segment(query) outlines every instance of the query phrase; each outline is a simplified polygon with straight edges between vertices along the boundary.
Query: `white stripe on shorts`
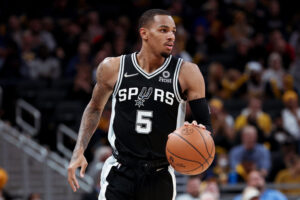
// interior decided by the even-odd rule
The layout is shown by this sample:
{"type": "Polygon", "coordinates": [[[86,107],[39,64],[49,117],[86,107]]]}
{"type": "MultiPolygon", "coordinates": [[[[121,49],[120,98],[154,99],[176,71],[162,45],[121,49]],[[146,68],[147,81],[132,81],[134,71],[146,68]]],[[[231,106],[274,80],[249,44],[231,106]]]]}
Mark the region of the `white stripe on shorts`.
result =
{"type": "Polygon", "coordinates": [[[168,169],[169,172],[172,178],[173,186],[173,195],[172,200],[175,200],[176,194],[176,180],[173,167],[169,166],[168,169]]]}
{"type": "Polygon", "coordinates": [[[110,156],[105,162],[103,168],[102,167],[101,179],[101,183],[100,181],[101,186],[100,193],[98,197],[98,200],[106,200],[105,194],[107,187],[109,184],[107,180],[106,180],[109,173],[110,173],[111,169],[113,166],[117,166],[119,164],[116,159],[112,156],[110,156]]]}

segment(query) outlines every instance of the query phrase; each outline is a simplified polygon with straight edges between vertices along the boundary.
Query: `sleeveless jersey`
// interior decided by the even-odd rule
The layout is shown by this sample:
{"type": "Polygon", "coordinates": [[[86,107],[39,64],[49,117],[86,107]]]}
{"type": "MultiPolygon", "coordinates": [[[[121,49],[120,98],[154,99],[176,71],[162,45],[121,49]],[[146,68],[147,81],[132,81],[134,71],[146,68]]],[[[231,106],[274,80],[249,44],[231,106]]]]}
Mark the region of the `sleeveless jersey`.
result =
{"type": "Polygon", "coordinates": [[[168,137],[168,135],[183,124],[185,115],[185,103],[180,92],[178,77],[180,68],[182,63],[182,59],[175,58],[170,55],[160,67],[151,73],[147,73],[137,64],[136,52],[131,54],[121,56],[118,79],[114,87],[112,98],[112,111],[108,136],[109,141],[116,154],[130,156],[142,159],[165,159],[165,148],[168,137]]]}

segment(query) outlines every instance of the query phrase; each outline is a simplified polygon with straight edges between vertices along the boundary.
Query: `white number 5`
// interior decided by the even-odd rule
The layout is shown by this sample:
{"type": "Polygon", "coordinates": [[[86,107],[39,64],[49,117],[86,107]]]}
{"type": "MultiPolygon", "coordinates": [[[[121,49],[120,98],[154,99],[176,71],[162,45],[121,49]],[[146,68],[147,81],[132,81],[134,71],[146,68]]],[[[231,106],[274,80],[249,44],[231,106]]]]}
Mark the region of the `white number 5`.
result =
{"type": "Polygon", "coordinates": [[[136,124],[135,129],[137,133],[144,134],[149,134],[152,130],[152,123],[151,118],[153,117],[153,113],[152,111],[138,110],[137,111],[136,120],[136,124]]]}

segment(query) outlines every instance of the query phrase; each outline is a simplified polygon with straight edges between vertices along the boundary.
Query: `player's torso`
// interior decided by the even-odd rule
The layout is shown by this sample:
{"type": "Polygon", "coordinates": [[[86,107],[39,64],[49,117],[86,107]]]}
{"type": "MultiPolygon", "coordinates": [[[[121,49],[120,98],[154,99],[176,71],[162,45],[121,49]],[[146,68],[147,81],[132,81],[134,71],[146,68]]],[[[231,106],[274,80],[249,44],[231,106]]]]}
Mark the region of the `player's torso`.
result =
{"type": "Polygon", "coordinates": [[[165,60],[164,64],[152,73],[147,73],[141,69],[136,60],[136,53],[121,57],[120,71],[113,95],[112,112],[111,124],[109,134],[110,142],[120,154],[127,154],[143,158],[165,158],[165,145],[169,134],[176,129],[177,124],[183,121],[185,106],[180,96],[178,89],[178,76],[180,67],[182,60],[171,56],[165,60]]]}

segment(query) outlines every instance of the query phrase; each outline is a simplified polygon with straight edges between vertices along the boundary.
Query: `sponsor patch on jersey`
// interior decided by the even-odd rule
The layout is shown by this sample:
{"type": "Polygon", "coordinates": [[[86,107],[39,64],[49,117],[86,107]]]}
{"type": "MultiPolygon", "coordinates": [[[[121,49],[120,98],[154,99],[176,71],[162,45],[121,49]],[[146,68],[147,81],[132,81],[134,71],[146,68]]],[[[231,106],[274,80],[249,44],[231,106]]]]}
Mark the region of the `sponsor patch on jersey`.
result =
{"type": "Polygon", "coordinates": [[[162,73],[162,78],[160,75],[159,80],[159,82],[168,83],[172,83],[172,79],[168,77],[170,77],[170,72],[169,71],[165,71],[163,72],[162,73]]]}

